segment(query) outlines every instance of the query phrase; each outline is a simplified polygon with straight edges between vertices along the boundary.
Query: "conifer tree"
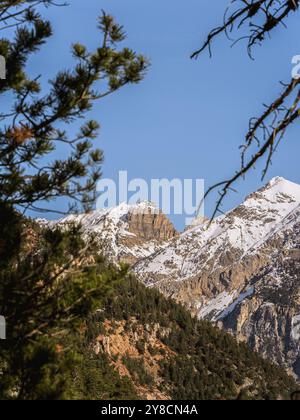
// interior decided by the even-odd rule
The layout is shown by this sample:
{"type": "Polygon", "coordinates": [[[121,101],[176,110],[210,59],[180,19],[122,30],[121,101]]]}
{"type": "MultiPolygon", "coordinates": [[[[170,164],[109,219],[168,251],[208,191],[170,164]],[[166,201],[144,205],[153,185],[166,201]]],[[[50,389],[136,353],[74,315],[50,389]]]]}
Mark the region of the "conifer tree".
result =
{"type": "MultiPolygon", "coordinates": [[[[0,0],[0,26],[3,36],[0,40],[0,54],[6,60],[6,80],[0,80],[0,94],[5,100],[5,107],[0,114],[0,312],[7,320],[7,340],[0,342],[0,399],[63,399],[70,370],[76,365],[76,360],[85,363],[75,349],[79,347],[76,339],[90,313],[99,307],[102,297],[107,295],[115,282],[121,281],[126,275],[125,271],[111,268],[94,258],[94,266],[86,270],[84,260],[88,250],[90,257],[94,254],[81,240],[78,227],[65,232],[41,229],[22,215],[29,210],[47,211],[48,203],[58,198],[62,198],[69,202],[69,210],[82,205],[87,210],[95,200],[95,186],[101,175],[102,153],[93,144],[98,135],[99,123],[86,118],[94,103],[117,91],[127,84],[134,84],[141,81],[147,68],[147,60],[128,48],[119,46],[126,38],[123,28],[110,16],[102,12],[97,25],[103,38],[97,49],[90,52],[83,44],[73,44],[74,67],[67,70],[58,71],[46,88],[42,76],[29,74],[27,68],[29,58],[38,52],[53,34],[51,23],[42,16],[42,6],[53,6],[52,0],[0,0]],[[64,146],[66,158],[53,159],[53,153],[60,145],[64,146]],[[83,120],[81,128],[75,138],[70,135],[71,125],[83,120]]],[[[67,8],[60,8],[61,12],[67,17],[67,8]]],[[[119,388],[128,386],[120,383],[119,388]]],[[[96,371],[96,365],[90,371],[96,371]]],[[[98,376],[97,383],[102,383],[98,376]]]]}

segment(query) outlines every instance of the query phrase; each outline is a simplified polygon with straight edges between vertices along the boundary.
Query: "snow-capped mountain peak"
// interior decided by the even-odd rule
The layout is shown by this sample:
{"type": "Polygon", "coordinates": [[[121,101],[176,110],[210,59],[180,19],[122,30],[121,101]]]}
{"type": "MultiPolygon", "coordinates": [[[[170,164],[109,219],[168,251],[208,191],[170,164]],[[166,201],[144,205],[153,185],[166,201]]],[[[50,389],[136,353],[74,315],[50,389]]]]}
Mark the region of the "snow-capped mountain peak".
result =
{"type": "Polygon", "coordinates": [[[106,209],[99,209],[86,213],[77,215],[70,215],[54,223],[81,223],[85,225],[96,225],[104,219],[108,219],[113,220],[117,222],[121,220],[125,217],[130,214],[159,214],[159,210],[156,205],[150,202],[145,201],[134,204],[121,203],[118,206],[106,209]]]}
{"type": "Polygon", "coordinates": [[[162,248],[168,240],[174,237],[177,233],[170,221],[160,211],[152,202],[140,202],[135,204],[122,203],[116,207],[108,209],[100,209],[88,213],[76,215],[70,215],[60,220],[52,222],[40,221],[41,225],[47,225],[53,228],[57,226],[67,229],[70,224],[76,224],[81,225],[84,239],[88,241],[93,238],[100,252],[104,254],[110,261],[115,262],[125,261],[131,264],[139,260],[152,254],[162,248]]]}
{"type": "Polygon", "coordinates": [[[202,269],[207,266],[214,270],[223,265],[224,250],[234,250],[235,257],[234,262],[245,255],[256,252],[270,237],[288,226],[294,214],[299,209],[300,201],[300,186],[280,178],[275,178],[265,187],[247,197],[244,203],[227,214],[217,218],[210,224],[203,224],[185,232],[173,243],[167,248],[147,261],[141,263],[137,268],[138,272],[147,273],[160,273],[160,277],[165,276],[171,276],[179,282],[192,277],[202,269]]]}
{"type": "Polygon", "coordinates": [[[246,200],[244,204],[250,207],[258,207],[262,211],[274,210],[282,208],[284,213],[284,208],[285,210],[287,205],[290,211],[295,207],[294,204],[300,202],[300,185],[296,184],[285,179],[280,177],[276,177],[271,180],[265,187],[259,190],[255,193],[250,195],[246,200]]]}
{"type": "Polygon", "coordinates": [[[281,177],[277,176],[277,177],[272,178],[266,187],[268,189],[273,188],[275,187],[281,189],[279,190],[284,190],[287,192],[289,189],[292,195],[294,193],[299,193],[300,187],[300,185],[291,181],[288,180],[283,177],[281,177]]]}

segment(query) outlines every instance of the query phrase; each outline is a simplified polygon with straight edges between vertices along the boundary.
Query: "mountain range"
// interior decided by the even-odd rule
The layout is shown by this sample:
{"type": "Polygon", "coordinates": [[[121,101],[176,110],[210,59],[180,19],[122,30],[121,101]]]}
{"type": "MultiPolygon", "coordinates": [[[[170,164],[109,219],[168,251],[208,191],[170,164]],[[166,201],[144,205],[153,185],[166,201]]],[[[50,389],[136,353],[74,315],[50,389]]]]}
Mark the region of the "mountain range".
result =
{"type": "Polygon", "coordinates": [[[277,176],[261,189],[251,195],[237,208],[211,221],[202,218],[194,221],[191,227],[181,234],[177,232],[170,221],[150,203],[141,203],[131,206],[122,204],[117,208],[92,212],[88,214],[68,217],[56,222],[40,221],[40,224],[63,227],[71,223],[80,223],[86,240],[93,238],[103,254],[116,264],[123,262],[130,264],[137,278],[149,288],[154,288],[183,305],[197,318],[210,321],[234,335],[238,341],[245,343],[264,357],[279,364],[300,380],[300,186],[277,176]]]}

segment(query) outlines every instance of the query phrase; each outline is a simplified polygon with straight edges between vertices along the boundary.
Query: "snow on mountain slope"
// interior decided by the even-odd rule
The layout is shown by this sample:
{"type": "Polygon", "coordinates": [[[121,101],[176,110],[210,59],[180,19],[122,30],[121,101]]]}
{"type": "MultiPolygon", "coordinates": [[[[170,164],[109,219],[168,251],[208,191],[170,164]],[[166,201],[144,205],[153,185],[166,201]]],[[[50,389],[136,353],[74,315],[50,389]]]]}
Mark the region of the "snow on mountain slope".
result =
{"type": "Polygon", "coordinates": [[[276,242],[269,243],[267,248],[270,254],[270,258],[265,265],[260,267],[260,275],[254,274],[248,278],[247,289],[251,289],[251,293],[229,307],[223,312],[217,315],[220,325],[234,334],[240,340],[248,342],[251,348],[289,370],[300,380],[300,284],[300,210],[294,213],[294,218],[290,217],[290,224],[286,224],[282,233],[277,235],[276,242]]]}
{"type": "Polygon", "coordinates": [[[83,235],[86,240],[94,239],[101,253],[108,257],[111,261],[116,262],[124,261],[131,264],[152,254],[163,247],[166,241],[174,237],[177,233],[170,221],[151,203],[147,202],[142,202],[134,205],[130,205],[123,203],[115,208],[95,211],[86,214],[76,215],[70,215],[65,218],[58,221],[51,222],[47,221],[40,221],[41,224],[45,224],[51,227],[56,226],[65,227],[73,223],[82,225],[83,235]]]}
{"type": "Polygon", "coordinates": [[[264,188],[249,196],[243,204],[227,214],[216,219],[209,225],[205,224],[185,232],[167,248],[156,255],[137,265],[136,271],[148,285],[165,280],[170,277],[175,281],[183,281],[193,277],[206,267],[213,271],[241,260],[243,256],[256,253],[268,239],[284,228],[289,221],[288,216],[300,206],[300,186],[280,178],[275,178],[264,188]]]}
{"type": "Polygon", "coordinates": [[[300,186],[281,178],[276,178],[263,188],[247,197],[244,203],[228,213],[216,219],[210,224],[202,224],[185,232],[170,242],[166,248],[138,263],[135,267],[136,274],[148,287],[156,287],[165,294],[184,304],[197,316],[215,322],[235,335],[239,340],[248,342],[249,346],[263,355],[288,369],[300,380],[300,190],[300,186]]]}

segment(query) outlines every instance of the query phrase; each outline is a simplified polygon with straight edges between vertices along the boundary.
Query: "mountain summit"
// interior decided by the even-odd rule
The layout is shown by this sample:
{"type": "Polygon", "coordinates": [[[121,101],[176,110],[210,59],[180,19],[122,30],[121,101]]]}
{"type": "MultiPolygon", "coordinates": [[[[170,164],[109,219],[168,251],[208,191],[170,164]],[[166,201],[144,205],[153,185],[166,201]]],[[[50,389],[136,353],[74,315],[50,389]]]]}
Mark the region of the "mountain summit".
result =
{"type": "Polygon", "coordinates": [[[217,218],[210,224],[202,224],[185,232],[174,242],[164,250],[137,265],[136,270],[145,280],[149,285],[157,282],[162,285],[169,282],[168,278],[181,282],[193,279],[206,267],[210,272],[216,272],[239,262],[244,256],[253,255],[269,240],[278,233],[288,227],[297,216],[300,202],[300,186],[280,178],[275,178],[263,188],[247,197],[244,203],[228,213],[217,218]]]}
{"type": "Polygon", "coordinates": [[[266,186],[247,197],[243,204],[209,224],[203,224],[187,231],[161,251],[138,263],[135,268],[136,275],[148,286],[156,287],[165,294],[188,306],[191,311],[199,317],[217,322],[237,336],[240,340],[248,342],[252,348],[291,370],[300,378],[300,213],[300,186],[278,177],[271,180],[266,186]]]}
{"type": "Polygon", "coordinates": [[[111,262],[125,262],[131,264],[154,253],[163,247],[166,242],[177,235],[176,229],[168,219],[153,203],[147,202],[142,202],[131,205],[123,203],[116,207],[109,209],[96,210],[86,214],[76,215],[71,215],[58,221],[52,222],[42,221],[42,224],[53,226],[65,227],[71,224],[81,224],[84,238],[88,240],[93,238],[99,249],[111,262]]]}

